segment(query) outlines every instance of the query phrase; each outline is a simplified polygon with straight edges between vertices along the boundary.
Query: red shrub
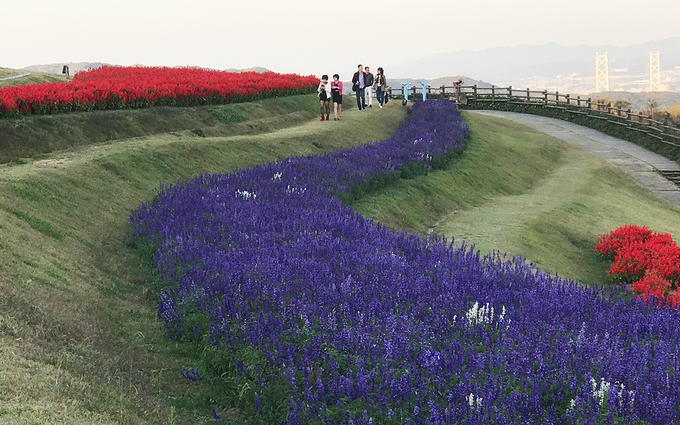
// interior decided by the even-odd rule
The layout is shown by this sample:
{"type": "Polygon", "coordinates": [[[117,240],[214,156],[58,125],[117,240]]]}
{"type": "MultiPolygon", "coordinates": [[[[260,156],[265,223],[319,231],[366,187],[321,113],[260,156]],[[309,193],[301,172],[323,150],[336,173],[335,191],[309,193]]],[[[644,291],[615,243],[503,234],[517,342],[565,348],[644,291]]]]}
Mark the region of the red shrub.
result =
{"type": "Polygon", "coordinates": [[[671,284],[668,280],[664,279],[656,272],[652,270],[648,270],[642,278],[633,283],[633,291],[644,296],[648,295],[652,295],[658,298],[662,298],[668,295],[671,290],[671,284]]]}
{"type": "Polygon", "coordinates": [[[621,247],[638,242],[643,242],[652,235],[652,231],[645,226],[640,227],[638,226],[625,224],[623,227],[620,227],[612,231],[608,234],[600,235],[598,238],[598,242],[593,249],[603,255],[615,256],[621,247]]]}
{"type": "Polygon", "coordinates": [[[659,300],[664,298],[667,305],[680,306],[680,296],[677,292],[677,288],[680,281],[680,249],[669,233],[662,234],[654,232],[645,227],[625,225],[616,229],[609,234],[598,237],[598,242],[595,246],[595,251],[607,256],[614,257],[612,265],[607,272],[609,276],[617,277],[624,281],[633,283],[633,291],[646,302],[650,302],[652,296],[659,300]]]}
{"type": "Polygon", "coordinates": [[[642,242],[632,245],[625,245],[618,249],[618,251],[610,268],[606,273],[611,277],[617,277],[624,281],[630,282],[641,278],[649,267],[649,256],[645,246],[642,242]]]}

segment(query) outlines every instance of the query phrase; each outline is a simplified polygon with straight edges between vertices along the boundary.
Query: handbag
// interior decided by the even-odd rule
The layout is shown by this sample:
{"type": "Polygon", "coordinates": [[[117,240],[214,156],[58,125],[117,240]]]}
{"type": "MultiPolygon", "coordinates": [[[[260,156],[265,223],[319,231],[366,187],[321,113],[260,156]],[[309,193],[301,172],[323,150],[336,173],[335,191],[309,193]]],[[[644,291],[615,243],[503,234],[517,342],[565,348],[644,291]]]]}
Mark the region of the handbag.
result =
{"type": "Polygon", "coordinates": [[[387,104],[389,99],[389,92],[385,91],[384,96],[384,103],[387,104]]]}
{"type": "Polygon", "coordinates": [[[352,89],[353,92],[357,92],[358,88],[358,85],[357,84],[353,84],[352,89]]]}

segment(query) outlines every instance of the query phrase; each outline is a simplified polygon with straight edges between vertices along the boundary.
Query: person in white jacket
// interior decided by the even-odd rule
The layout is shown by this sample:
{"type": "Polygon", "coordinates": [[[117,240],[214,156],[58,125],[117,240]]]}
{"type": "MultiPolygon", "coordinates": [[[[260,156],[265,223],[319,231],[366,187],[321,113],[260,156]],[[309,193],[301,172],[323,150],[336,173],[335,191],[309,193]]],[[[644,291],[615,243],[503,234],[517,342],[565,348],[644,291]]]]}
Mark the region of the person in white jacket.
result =
{"type": "Polygon", "coordinates": [[[321,121],[329,121],[330,108],[331,90],[330,86],[328,83],[328,75],[323,74],[321,81],[317,90],[320,101],[321,117],[321,121]],[[325,116],[323,115],[325,110],[325,116]]]}

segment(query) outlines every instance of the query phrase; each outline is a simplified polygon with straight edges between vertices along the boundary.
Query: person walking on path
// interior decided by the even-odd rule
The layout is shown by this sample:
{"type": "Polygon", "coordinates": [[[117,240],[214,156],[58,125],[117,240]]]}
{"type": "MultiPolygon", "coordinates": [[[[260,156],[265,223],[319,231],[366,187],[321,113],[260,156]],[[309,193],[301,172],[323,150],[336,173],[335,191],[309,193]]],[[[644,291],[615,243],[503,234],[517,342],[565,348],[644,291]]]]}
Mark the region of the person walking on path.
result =
{"type": "Polygon", "coordinates": [[[387,81],[385,77],[383,68],[379,67],[375,76],[375,81],[376,93],[377,99],[381,108],[383,108],[384,101],[387,89],[387,81]]]}
{"type": "Polygon", "coordinates": [[[321,121],[329,121],[330,105],[330,100],[332,96],[330,86],[328,83],[328,75],[324,74],[321,79],[321,81],[317,90],[320,101],[321,117],[321,121]],[[325,110],[325,116],[323,115],[325,110]]]}
{"type": "Polygon", "coordinates": [[[365,90],[364,90],[366,86],[365,81],[365,74],[363,71],[363,67],[360,63],[358,66],[358,71],[354,75],[352,79],[353,87],[353,91],[355,91],[358,109],[360,110],[365,110],[365,90]]]}
{"type": "Polygon", "coordinates": [[[333,77],[333,81],[330,85],[331,89],[333,103],[334,105],[334,120],[340,120],[342,100],[343,83],[339,79],[339,75],[334,73],[333,77]]]}
{"type": "Polygon", "coordinates": [[[372,91],[374,83],[374,75],[370,71],[369,67],[367,65],[365,68],[365,96],[366,98],[364,104],[364,108],[368,107],[372,108],[372,95],[373,95],[372,91]]]}

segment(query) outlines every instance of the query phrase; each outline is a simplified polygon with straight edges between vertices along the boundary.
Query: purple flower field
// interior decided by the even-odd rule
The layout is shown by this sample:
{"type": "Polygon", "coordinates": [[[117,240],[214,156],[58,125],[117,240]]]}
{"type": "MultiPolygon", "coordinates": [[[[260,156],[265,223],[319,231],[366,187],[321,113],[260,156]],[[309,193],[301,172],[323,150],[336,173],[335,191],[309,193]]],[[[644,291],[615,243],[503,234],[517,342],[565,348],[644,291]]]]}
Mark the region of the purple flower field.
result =
{"type": "Polygon", "coordinates": [[[400,130],[388,140],[316,156],[296,157],[223,175],[204,175],[176,185],[162,187],[157,198],[131,215],[136,243],[150,253],[161,285],[157,312],[171,339],[186,341],[203,354],[199,365],[182,373],[184,377],[209,386],[220,404],[242,408],[252,423],[271,424],[545,424],[668,424],[680,422],[680,316],[676,309],[649,307],[618,294],[618,289],[589,288],[545,274],[518,258],[482,257],[469,247],[455,248],[446,241],[391,230],[354,212],[346,203],[365,192],[446,164],[464,147],[469,131],[451,102],[440,101],[417,102],[400,130]]]}

